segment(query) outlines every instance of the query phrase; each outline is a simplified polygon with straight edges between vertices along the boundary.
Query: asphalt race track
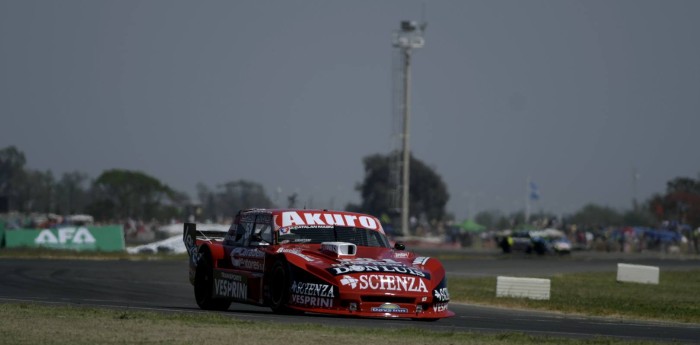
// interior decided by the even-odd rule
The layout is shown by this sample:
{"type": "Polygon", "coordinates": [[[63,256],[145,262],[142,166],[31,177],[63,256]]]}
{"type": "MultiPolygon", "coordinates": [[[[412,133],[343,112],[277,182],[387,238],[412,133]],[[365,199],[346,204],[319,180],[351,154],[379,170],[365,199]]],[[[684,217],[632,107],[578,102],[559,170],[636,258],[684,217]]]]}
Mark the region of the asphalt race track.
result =
{"type": "MultiPolygon", "coordinates": [[[[187,280],[187,261],[120,261],[0,259],[0,302],[25,301],[95,306],[104,306],[175,312],[205,313],[198,309],[193,299],[191,286],[187,280]]],[[[433,322],[363,319],[314,315],[297,316],[275,315],[267,308],[235,304],[224,314],[243,319],[314,323],[343,326],[411,328],[420,327],[434,330],[492,332],[520,332],[532,334],[581,338],[600,336],[610,336],[628,339],[690,343],[700,343],[700,325],[694,325],[569,316],[553,313],[512,310],[451,303],[450,308],[458,316],[433,322]]],[[[505,259],[497,255],[471,259],[449,260],[444,262],[449,275],[472,276],[493,276],[497,275],[540,276],[571,272],[598,271],[615,271],[617,262],[660,266],[662,270],[683,270],[700,268],[700,261],[653,257],[640,257],[622,259],[608,256],[567,258],[526,256],[515,255],[505,259]]]]}

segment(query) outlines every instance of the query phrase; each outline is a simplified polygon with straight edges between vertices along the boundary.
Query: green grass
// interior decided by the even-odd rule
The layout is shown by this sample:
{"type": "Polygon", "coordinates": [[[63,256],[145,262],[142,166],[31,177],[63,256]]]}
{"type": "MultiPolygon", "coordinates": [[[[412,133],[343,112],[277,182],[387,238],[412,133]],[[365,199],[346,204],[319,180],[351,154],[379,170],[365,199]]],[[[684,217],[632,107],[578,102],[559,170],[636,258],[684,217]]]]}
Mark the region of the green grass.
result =
{"type": "Polygon", "coordinates": [[[290,324],[270,322],[244,321],[222,314],[206,313],[164,313],[111,309],[102,309],[66,306],[50,306],[21,303],[0,304],[0,343],[17,344],[168,344],[244,344],[251,345],[280,343],[285,345],[327,343],[338,345],[355,345],[378,344],[394,345],[429,344],[433,345],[474,344],[497,345],[528,344],[652,344],[648,342],[628,341],[608,338],[574,339],[527,335],[519,333],[491,334],[453,331],[437,332],[414,328],[385,329],[373,328],[333,327],[314,324],[290,324]]]}
{"type": "Polygon", "coordinates": [[[693,323],[700,323],[700,270],[693,271],[666,271],[661,273],[659,285],[616,282],[616,272],[596,273],[563,274],[550,277],[551,281],[550,300],[534,300],[518,298],[496,298],[496,278],[449,278],[450,295],[453,301],[521,308],[536,309],[579,314],[655,320],[675,321],[693,323]]]}
{"type": "MultiPolygon", "coordinates": [[[[517,298],[496,298],[496,277],[470,278],[449,277],[449,287],[452,301],[479,304],[529,309],[535,309],[595,316],[611,316],[632,319],[644,319],[696,323],[700,323],[700,270],[693,271],[665,271],[661,273],[659,285],[624,283],[616,282],[616,272],[571,274],[562,274],[551,277],[551,300],[541,301],[517,298]]],[[[133,255],[125,253],[101,253],[65,251],[46,249],[1,249],[0,257],[27,258],[44,258],[102,260],[186,260],[187,254],[172,255],[166,254],[149,255],[145,254],[133,255]]]]}

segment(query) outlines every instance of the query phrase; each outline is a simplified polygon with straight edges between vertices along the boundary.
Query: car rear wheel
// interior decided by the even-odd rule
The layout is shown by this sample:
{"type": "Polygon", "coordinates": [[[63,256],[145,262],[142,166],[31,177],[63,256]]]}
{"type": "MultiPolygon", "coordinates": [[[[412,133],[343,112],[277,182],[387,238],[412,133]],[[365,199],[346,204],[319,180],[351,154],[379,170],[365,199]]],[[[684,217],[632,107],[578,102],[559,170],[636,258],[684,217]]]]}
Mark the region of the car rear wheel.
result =
{"type": "Polygon", "coordinates": [[[537,242],[534,246],[534,251],[539,255],[544,255],[546,252],[546,248],[545,244],[541,242],[537,242]]]}
{"type": "Polygon", "coordinates": [[[208,252],[203,252],[198,262],[195,274],[194,291],[196,302],[201,309],[208,310],[217,310],[222,311],[228,309],[231,303],[230,301],[222,299],[217,299],[213,298],[213,286],[214,282],[213,275],[213,266],[208,252]]]}
{"type": "Polygon", "coordinates": [[[301,312],[288,307],[288,303],[290,296],[291,277],[288,263],[284,261],[278,261],[273,264],[270,274],[270,281],[269,285],[270,293],[270,306],[273,312],[281,314],[300,314],[301,312]]]}

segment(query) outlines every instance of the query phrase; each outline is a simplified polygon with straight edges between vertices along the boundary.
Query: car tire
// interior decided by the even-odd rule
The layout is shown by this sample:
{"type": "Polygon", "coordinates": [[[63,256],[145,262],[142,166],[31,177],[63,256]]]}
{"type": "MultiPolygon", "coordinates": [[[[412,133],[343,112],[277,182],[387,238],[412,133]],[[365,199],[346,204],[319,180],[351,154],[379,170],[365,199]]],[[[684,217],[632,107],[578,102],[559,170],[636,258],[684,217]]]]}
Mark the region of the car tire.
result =
{"type": "Polygon", "coordinates": [[[511,245],[508,243],[507,238],[504,237],[499,243],[501,247],[503,253],[506,254],[511,253],[511,245]]]}
{"type": "Polygon", "coordinates": [[[300,314],[303,313],[289,307],[288,303],[290,296],[291,277],[289,265],[286,261],[281,260],[275,262],[272,267],[270,273],[269,292],[270,290],[270,307],[274,313],[283,314],[300,314]]]}
{"type": "Polygon", "coordinates": [[[208,252],[203,252],[198,262],[195,274],[194,285],[194,292],[197,305],[204,310],[214,310],[223,311],[228,309],[231,303],[230,301],[223,299],[215,299],[212,294],[214,281],[213,274],[213,267],[210,256],[208,252]]]}

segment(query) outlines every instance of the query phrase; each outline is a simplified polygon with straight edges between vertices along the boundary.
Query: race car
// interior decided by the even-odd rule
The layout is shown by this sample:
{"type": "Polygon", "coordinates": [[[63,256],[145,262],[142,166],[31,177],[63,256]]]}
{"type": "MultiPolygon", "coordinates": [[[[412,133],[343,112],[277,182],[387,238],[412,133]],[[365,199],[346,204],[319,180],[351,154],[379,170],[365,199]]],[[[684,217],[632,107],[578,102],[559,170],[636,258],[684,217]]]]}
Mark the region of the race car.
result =
{"type": "Polygon", "coordinates": [[[184,224],[183,239],[189,255],[189,280],[193,284],[195,300],[199,307],[206,310],[227,310],[233,302],[270,307],[276,313],[294,314],[303,312],[382,318],[406,318],[431,321],[455,315],[447,308],[450,299],[444,267],[437,259],[419,256],[406,250],[401,242],[391,247],[380,222],[375,216],[341,211],[284,209],[247,209],[239,211],[225,236],[221,233],[198,228],[194,223],[184,224]]]}

